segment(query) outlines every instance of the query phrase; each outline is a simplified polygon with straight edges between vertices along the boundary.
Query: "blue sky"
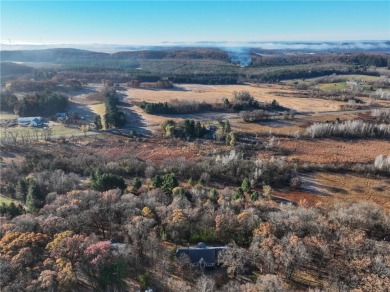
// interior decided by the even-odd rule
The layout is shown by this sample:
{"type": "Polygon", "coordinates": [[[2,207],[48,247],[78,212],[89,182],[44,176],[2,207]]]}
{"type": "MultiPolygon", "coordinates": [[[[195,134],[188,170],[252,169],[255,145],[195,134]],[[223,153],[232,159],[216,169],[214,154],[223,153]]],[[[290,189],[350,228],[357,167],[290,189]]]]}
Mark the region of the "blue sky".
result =
{"type": "Polygon", "coordinates": [[[244,41],[277,41],[376,40],[390,40],[390,1],[187,1],[21,1],[3,1],[1,3],[1,42],[14,42],[86,44],[94,43],[105,44],[153,44],[163,42],[229,41],[233,42],[244,41]]]}

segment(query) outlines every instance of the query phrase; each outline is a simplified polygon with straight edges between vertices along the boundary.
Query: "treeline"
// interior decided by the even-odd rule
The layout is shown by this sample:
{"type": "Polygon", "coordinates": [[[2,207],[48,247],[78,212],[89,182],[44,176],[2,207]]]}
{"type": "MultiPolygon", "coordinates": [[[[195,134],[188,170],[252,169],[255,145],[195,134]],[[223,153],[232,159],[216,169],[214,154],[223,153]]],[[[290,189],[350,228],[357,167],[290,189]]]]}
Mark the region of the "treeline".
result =
{"type": "Polygon", "coordinates": [[[195,113],[199,112],[212,110],[214,108],[212,104],[210,104],[203,102],[191,101],[174,99],[169,102],[159,102],[157,103],[143,102],[139,105],[146,113],[153,114],[178,114],[195,113]]]}
{"type": "Polygon", "coordinates": [[[86,59],[84,60],[68,60],[63,63],[62,67],[67,70],[84,70],[96,72],[105,71],[116,70],[125,71],[129,69],[139,68],[139,63],[135,60],[130,60],[108,59],[98,59],[94,60],[90,59],[86,59]]]}
{"type": "Polygon", "coordinates": [[[58,112],[64,111],[68,103],[67,97],[63,95],[56,92],[45,91],[40,93],[30,94],[20,99],[18,99],[15,95],[8,91],[0,93],[0,103],[2,110],[9,111],[13,112],[23,117],[26,116],[49,115],[58,112]]]}
{"type": "Polygon", "coordinates": [[[141,82],[156,82],[160,80],[160,76],[149,72],[144,70],[133,69],[129,68],[124,70],[107,70],[103,68],[75,68],[71,69],[70,68],[59,71],[57,75],[56,74],[56,79],[62,80],[63,79],[75,79],[79,80],[83,83],[97,82],[101,82],[101,80],[107,79],[111,80],[116,83],[129,82],[133,80],[138,80],[141,82]]]}
{"type": "Polygon", "coordinates": [[[188,139],[199,138],[203,138],[211,132],[207,128],[198,121],[196,122],[193,120],[187,119],[182,122],[178,123],[172,120],[168,120],[163,123],[161,127],[164,131],[166,137],[175,137],[188,139]]]}
{"type": "Polygon", "coordinates": [[[293,119],[296,112],[292,111],[280,112],[273,112],[262,110],[256,110],[252,111],[242,111],[241,114],[244,121],[249,123],[267,120],[274,119],[293,119]]]}
{"type": "Polygon", "coordinates": [[[163,102],[153,103],[144,101],[138,105],[147,113],[152,114],[182,114],[195,113],[209,111],[233,111],[237,112],[243,110],[269,109],[270,110],[281,110],[283,109],[275,99],[271,103],[265,102],[260,102],[250,95],[249,91],[240,91],[238,92],[234,91],[232,99],[223,98],[221,102],[212,103],[200,102],[193,100],[184,100],[174,99],[168,102],[163,102]]]}
{"type": "Polygon", "coordinates": [[[27,74],[31,73],[33,70],[33,68],[25,65],[11,62],[1,62],[0,65],[0,75],[3,79],[6,76],[10,75],[27,74]]]}
{"type": "Polygon", "coordinates": [[[366,75],[379,76],[379,73],[375,72],[369,72],[363,69],[354,69],[353,67],[345,65],[345,66],[336,65],[332,66],[322,66],[312,66],[308,67],[296,66],[280,68],[268,68],[258,72],[254,71],[254,70],[246,74],[245,79],[246,81],[265,82],[278,82],[282,80],[290,79],[307,78],[320,77],[325,75],[338,74],[359,74],[366,75]]]}
{"type": "Polygon", "coordinates": [[[205,59],[225,61],[229,61],[229,55],[224,51],[218,49],[208,48],[187,48],[183,49],[179,49],[161,50],[162,51],[154,50],[130,51],[117,52],[111,55],[113,58],[122,59],[192,59],[205,59]]]}
{"type": "Polygon", "coordinates": [[[376,91],[376,92],[371,95],[372,98],[383,100],[390,100],[390,91],[385,91],[381,88],[376,91]]]}
{"type": "Polygon", "coordinates": [[[115,89],[111,88],[112,89],[107,89],[104,93],[105,100],[105,104],[106,112],[104,116],[105,125],[106,129],[125,126],[126,122],[126,118],[124,113],[118,109],[118,105],[119,101],[115,89]]]}
{"type": "Polygon", "coordinates": [[[173,83],[179,83],[202,84],[206,85],[211,84],[238,84],[239,82],[239,75],[237,74],[216,73],[214,74],[198,74],[194,73],[190,74],[188,73],[185,73],[181,74],[175,74],[171,76],[169,76],[173,83]]]}
{"type": "Polygon", "coordinates": [[[282,55],[268,55],[252,54],[251,57],[252,61],[250,66],[259,67],[265,67],[293,65],[308,64],[342,63],[359,66],[369,67],[371,66],[380,67],[384,67],[388,66],[388,55],[382,54],[311,54],[306,54],[282,55]]]}
{"type": "Polygon", "coordinates": [[[315,138],[333,137],[354,138],[390,138],[390,125],[385,124],[381,124],[369,123],[359,120],[347,120],[349,121],[330,123],[315,123],[307,128],[306,129],[305,133],[308,137],[315,138]]]}
{"type": "Polygon", "coordinates": [[[353,55],[346,57],[343,56],[339,58],[341,59],[341,60],[351,64],[369,67],[371,66],[382,67],[386,67],[388,66],[389,56],[385,55],[369,54],[356,54],[358,55],[353,55]]]}
{"type": "Polygon", "coordinates": [[[375,118],[377,122],[388,123],[386,124],[390,123],[390,109],[375,109],[371,111],[371,116],[375,118]]]}

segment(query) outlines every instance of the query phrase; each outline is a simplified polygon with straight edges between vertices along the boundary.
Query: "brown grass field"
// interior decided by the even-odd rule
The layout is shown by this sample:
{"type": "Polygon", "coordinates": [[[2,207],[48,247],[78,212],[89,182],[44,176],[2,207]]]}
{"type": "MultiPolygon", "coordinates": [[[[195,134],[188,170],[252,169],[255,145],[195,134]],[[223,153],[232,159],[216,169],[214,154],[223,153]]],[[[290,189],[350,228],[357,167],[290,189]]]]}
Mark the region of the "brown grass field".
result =
{"type": "Polygon", "coordinates": [[[275,195],[298,203],[304,201],[307,205],[312,206],[319,204],[333,204],[337,202],[367,201],[377,203],[390,211],[390,179],[369,178],[362,175],[321,172],[317,172],[303,177],[303,181],[302,190],[296,191],[276,191],[275,195]]]}
{"type": "Polygon", "coordinates": [[[385,155],[390,155],[390,144],[388,141],[376,140],[354,140],[346,141],[327,139],[316,140],[296,139],[280,139],[280,146],[292,152],[287,158],[290,160],[302,162],[323,164],[330,163],[373,163],[376,157],[382,154],[385,155]]]}
{"type": "Polygon", "coordinates": [[[297,111],[304,112],[338,111],[342,102],[318,99],[312,99],[284,96],[279,96],[275,93],[280,92],[288,93],[292,91],[290,87],[284,85],[262,84],[257,86],[245,85],[210,85],[188,84],[180,84],[176,90],[154,90],[129,88],[125,91],[131,101],[138,102],[146,101],[151,102],[167,102],[173,99],[182,99],[202,101],[213,103],[219,101],[223,98],[232,99],[234,91],[247,91],[258,100],[262,102],[271,102],[275,99],[283,106],[297,111]]]}

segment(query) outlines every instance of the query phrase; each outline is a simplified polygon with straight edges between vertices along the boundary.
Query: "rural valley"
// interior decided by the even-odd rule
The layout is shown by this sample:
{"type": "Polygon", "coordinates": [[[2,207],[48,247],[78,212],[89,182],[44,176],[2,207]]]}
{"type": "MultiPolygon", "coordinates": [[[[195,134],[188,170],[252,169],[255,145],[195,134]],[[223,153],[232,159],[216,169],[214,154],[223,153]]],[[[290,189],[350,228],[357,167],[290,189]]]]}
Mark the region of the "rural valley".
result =
{"type": "Polygon", "coordinates": [[[3,0],[0,7],[0,291],[9,292],[168,292],[389,292],[390,286],[390,1],[131,1],[25,1],[3,0]]]}

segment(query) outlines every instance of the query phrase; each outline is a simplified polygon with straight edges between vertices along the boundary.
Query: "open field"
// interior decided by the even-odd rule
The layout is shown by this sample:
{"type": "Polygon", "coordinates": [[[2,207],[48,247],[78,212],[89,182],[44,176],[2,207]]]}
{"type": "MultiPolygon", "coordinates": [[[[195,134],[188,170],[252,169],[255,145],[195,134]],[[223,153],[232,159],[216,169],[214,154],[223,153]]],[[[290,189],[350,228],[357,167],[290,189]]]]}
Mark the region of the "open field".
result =
{"type": "MultiPolygon", "coordinates": [[[[6,133],[14,135],[19,136],[24,135],[24,136],[28,135],[33,136],[37,135],[41,136],[44,130],[45,129],[39,128],[26,127],[18,126],[14,126],[16,127],[9,128],[8,127],[6,131],[3,129],[0,130],[0,137],[3,137],[6,133]]],[[[53,122],[49,122],[48,125],[51,131],[51,135],[62,135],[77,134],[81,132],[79,127],[67,127],[64,125],[60,123],[53,122]]]]}
{"type": "Polygon", "coordinates": [[[331,194],[334,199],[339,199],[342,201],[350,201],[354,200],[363,201],[369,201],[374,202],[390,210],[390,179],[384,179],[368,178],[362,175],[347,174],[317,173],[314,177],[315,181],[318,182],[317,188],[325,193],[331,194]]]}
{"type": "Polygon", "coordinates": [[[6,112],[0,112],[0,120],[15,120],[19,117],[17,115],[6,112]]]}
{"type": "Polygon", "coordinates": [[[382,154],[386,155],[390,154],[390,144],[388,141],[378,140],[353,140],[345,141],[333,139],[310,140],[308,139],[280,139],[280,146],[292,152],[291,153],[288,158],[289,160],[302,162],[323,164],[330,163],[373,163],[376,157],[382,154]]]}
{"type": "Polygon", "coordinates": [[[18,202],[7,197],[1,196],[0,194],[0,204],[3,204],[4,203],[8,205],[9,204],[12,202],[16,203],[18,202]]]}
{"type": "Polygon", "coordinates": [[[280,190],[275,192],[276,196],[288,199],[298,203],[303,201],[310,206],[314,206],[317,204],[333,204],[337,202],[367,201],[376,203],[390,210],[390,180],[367,177],[361,175],[345,173],[316,172],[302,176],[303,182],[301,190],[294,191],[280,190]]]}
{"type": "Polygon", "coordinates": [[[323,78],[324,77],[334,77],[339,79],[343,79],[346,81],[350,80],[354,80],[361,81],[359,80],[366,81],[377,81],[382,77],[378,76],[361,75],[357,74],[347,74],[343,75],[331,75],[319,77],[311,78],[301,78],[286,80],[283,81],[283,83],[293,85],[291,84],[296,84],[297,81],[300,84],[310,84],[311,82],[315,82],[323,78]]]}
{"type": "MultiPolygon", "coordinates": [[[[114,141],[117,141],[115,137],[106,135],[103,142],[96,141],[90,145],[93,149],[94,153],[103,155],[110,160],[113,160],[119,157],[138,157],[146,161],[148,160],[156,163],[160,163],[167,159],[173,159],[181,157],[185,157],[187,159],[201,159],[205,156],[213,154],[212,142],[208,141],[200,144],[199,143],[187,142],[180,140],[161,139],[157,138],[151,138],[143,142],[132,141],[131,143],[119,144],[114,141]],[[111,144],[116,144],[116,146],[110,145],[111,144]]],[[[222,145],[218,148],[224,150],[229,150],[229,146],[222,145]]]]}
{"type": "Polygon", "coordinates": [[[336,83],[326,83],[320,84],[318,85],[319,89],[323,90],[324,91],[343,90],[348,89],[348,86],[346,82],[338,82],[336,83]]]}
{"type": "Polygon", "coordinates": [[[173,99],[181,99],[201,101],[212,103],[220,101],[224,98],[232,99],[234,91],[248,91],[253,97],[262,102],[271,102],[275,100],[283,106],[299,112],[310,112],[333,111],[338,111],[340,106],[345,103],[328,100],[300,98],[289,96],[280,96],[276,93],[281,92],[287,94],[292,90],[282,85],[266,84],[262,84],[258,86],[244,85],[209,85],[187,84],[180,84],[177,89],[171,90],[151,90],[131,88],[127,89],[126,93],[132,102],[140,102],[144,101],[151,102],[167,102],[173,99]]]}

